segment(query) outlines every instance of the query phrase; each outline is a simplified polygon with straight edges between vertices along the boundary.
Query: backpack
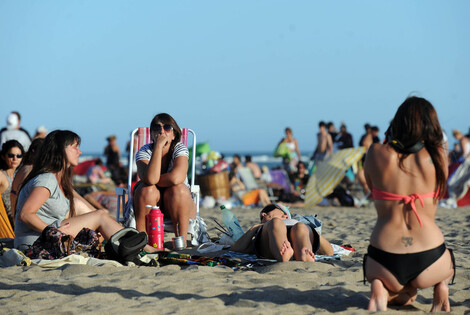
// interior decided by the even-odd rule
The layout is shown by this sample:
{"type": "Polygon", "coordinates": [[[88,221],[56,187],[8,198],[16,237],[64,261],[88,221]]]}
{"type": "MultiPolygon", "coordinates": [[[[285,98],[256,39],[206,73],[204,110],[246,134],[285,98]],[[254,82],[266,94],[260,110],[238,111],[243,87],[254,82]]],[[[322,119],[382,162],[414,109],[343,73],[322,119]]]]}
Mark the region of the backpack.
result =
{"type": "Polygon", "coordinates": [[[148,242],[148,238],[146,232],[139,232],[133,228],[125,228],[115,233],[105,244],[105,250],[107,259],[115,260],[119,262],[124,265],[127,265],[128,262],[133,262],[137,265],[141,265],[142,263],[139,258],[139,255],[143,250],[145,246],[148,242]]]}

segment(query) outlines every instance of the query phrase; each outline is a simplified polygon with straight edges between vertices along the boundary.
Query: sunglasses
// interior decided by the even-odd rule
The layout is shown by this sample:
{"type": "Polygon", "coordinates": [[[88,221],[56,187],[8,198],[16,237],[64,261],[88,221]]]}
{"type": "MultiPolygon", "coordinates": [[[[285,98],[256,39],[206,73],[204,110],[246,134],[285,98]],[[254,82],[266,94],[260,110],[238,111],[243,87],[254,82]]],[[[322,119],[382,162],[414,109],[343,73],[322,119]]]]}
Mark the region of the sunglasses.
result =
{"type": "Polygon", "coordinates": [[[161,133],[163,127],[163,130],[168,131],[169,131],[173,130],[173,126],[170,124],[164,124],[163,126],[159,124],[157,124],[155,128],[155,131],[159,133],[160,131],[161,133]]]}
{"type": "Polygon", "coordinates": [[[20,159],[24,156],[21,154],[15,154],[17,155],[9,153],[7,154],[8,158],[12,158],[11,159],[15,157],[16,155],[16,158],[20,159]]]}

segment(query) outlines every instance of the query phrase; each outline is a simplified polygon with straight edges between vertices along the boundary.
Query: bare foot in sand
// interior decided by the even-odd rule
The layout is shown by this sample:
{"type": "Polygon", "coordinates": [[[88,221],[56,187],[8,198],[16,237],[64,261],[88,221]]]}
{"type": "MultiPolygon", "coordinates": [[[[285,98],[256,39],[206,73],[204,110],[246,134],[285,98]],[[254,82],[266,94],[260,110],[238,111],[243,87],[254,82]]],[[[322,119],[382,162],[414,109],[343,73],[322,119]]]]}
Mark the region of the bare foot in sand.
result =
{"type": "Polygon", "coordinates": [[[395,294],[390,294],[390,291],[389,294],[389,304],[392,305],[409,305],[413,303],[416,299],[417,297],[417,289],[408,285],[406,285],[399,293],[395,294]]]}
{"type": "Polygon", "coordinates": [[[432,312],[450,312],[450,306],[448,294],[449,294],[449,290],[447,285],[445,282],[441,282],[436,285],[435,284],[434,290],[433,305],[431,311],[432,312]]]}
{"type": "Polygon", "coordinates": [[[315,260],[315,255],[312,251],[311,249],[305,247],[301,249],[300,254],[300,261],[307,261],[314,262],[315,260]]]}
{"type": "Polygon", "coordinates": [[[284,262],[290,261],[294,253],[294,251],[292,247],[291,246],[290,242],[286,240],[283,244],[281,250],[280,248],[281,261],[284,262]]]}
{"type": "Polygon", "coordinates": [[[374,279],[371,283],[371,296],[368,308],[369,311],[386,311],[387,309],[388,296],[388,292],[381,281],[378,279],[374,279]]]}

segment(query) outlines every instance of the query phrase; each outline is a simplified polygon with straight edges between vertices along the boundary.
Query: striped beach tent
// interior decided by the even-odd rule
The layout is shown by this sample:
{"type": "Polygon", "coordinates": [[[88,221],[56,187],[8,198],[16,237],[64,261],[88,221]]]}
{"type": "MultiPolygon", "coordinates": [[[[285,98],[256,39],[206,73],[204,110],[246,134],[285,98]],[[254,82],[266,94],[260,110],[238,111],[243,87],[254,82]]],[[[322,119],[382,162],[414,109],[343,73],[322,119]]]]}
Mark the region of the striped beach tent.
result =
{"type": "Polygon", "coordinates": [[[355,163],[361,159],[365,151],[365,147],[359,147],[355,148],[349,148],[340,150],[332,154],[332,155],[316,165],[316,171],[311,175],[306,188],[305,206],[310,207],[314,206],[321,202],[323,198],[333,192],[334,188],[339,184],[345,175],[345,172],[355,163]]]}

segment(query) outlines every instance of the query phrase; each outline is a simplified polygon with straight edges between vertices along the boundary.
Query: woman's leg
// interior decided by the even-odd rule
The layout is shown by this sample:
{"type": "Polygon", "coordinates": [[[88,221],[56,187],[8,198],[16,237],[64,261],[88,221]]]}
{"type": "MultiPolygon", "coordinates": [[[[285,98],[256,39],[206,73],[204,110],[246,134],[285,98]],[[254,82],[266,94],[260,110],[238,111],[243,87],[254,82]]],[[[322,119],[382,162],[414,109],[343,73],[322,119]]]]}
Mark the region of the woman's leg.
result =
{"type": "Polygon", "coordinates": [[[292,257],[294,253],[290,243],[287,238],[287,228],[285,224],[282,219],[278,218],[274,218],[264,224],[261,234],[260,239],[260,251],[262,256],[268,258],[273,258],[279,261],[289,261],[292,257]]]}
{"type": "Polygon", "coordinates": [[[314,238],[312,230],[308,226],[303,223],[297,223],[291,228],[290,235],[292,241],[292,245],[294,252],[294,256],[297,261],[314,261],[315,256],[312,250],[312,246],[314,238]]]}
{"type": "Polygon", "coordinates": [[[186,245],[186,242],[189,224],[189,219],[196,219],[196,206],[191,198],[191,194],[187,186],[183,183],[178,185],[172,186],[165,189],[163,199],[165,213],[169,214],[171,219],[176,236],[183,236],[184,240],[186,245]]]}
{"type": "Polygon", "coordinates": [[[412,302],[416,297],[416,289],[413,290],[400,284],[393,274],[384,267],[369,256],[367,258],[365,267],[367,280],[371,283],[371,295],[368,310],[373,311],[386,311],[388,302],[399,303],[403,305],[412,302]]]}
{"type": "Polygon", "coordinates": [[[449,293],[448,284],[453,276],[454,272],[453,268],[454,268],[449,250],[447,250],[443,255],[411,282],[411,285],[417,288],[426,288],[434,286],[434,294],[432,312],[442,311],[446,312],[450,312],[449,293]]]}
{"type": "Polygon", "coordinates": [[[92,229],[97,231],[107,240],[115,233],[123,228],[117,221],[110,217],[108,211],[104,209],[101,209],[81,215],[63,220],[59,229],[63,232],[74,237],[81,231],[84,227],[92,229]]]}
{"type": "Polygon", "coordinates": [[[145,218],[149,211],[146,207],[146,205],[157,205],[160,200],[160,192],[155,185],[146,186],[143,182],[138,182],[135,187],[134,194],[134,208],[136,223],[136,227],[138,231],[142,232],[146,232],[145,218]]]}

